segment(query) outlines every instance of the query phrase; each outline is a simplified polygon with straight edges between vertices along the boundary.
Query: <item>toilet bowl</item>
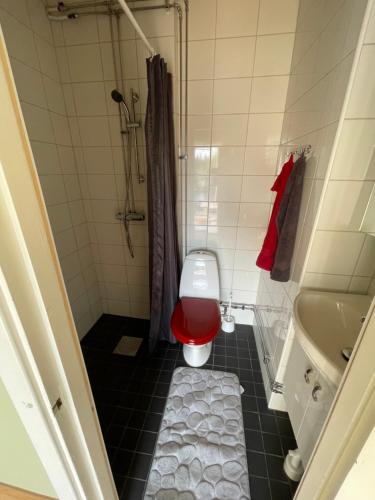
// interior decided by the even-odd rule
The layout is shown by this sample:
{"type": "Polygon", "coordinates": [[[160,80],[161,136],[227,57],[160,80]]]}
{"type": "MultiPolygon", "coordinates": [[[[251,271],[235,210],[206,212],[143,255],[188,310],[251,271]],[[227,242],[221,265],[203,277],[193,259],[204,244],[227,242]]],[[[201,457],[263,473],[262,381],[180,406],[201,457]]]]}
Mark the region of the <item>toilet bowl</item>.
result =
{"type": "Polygon", "coordinates": [[[212,342],[220,329],[221,319],[219,304],[219,281],[216,257],[213,253],[205,251],[193,251],[185,259],[183,267],[180,285],[180,299],[176,305],[171,320],[171,328],[174,335],[183,345],[183,353],[186,363],[194,368],[204,365],[210,357],[212,346],[212,342]]]}

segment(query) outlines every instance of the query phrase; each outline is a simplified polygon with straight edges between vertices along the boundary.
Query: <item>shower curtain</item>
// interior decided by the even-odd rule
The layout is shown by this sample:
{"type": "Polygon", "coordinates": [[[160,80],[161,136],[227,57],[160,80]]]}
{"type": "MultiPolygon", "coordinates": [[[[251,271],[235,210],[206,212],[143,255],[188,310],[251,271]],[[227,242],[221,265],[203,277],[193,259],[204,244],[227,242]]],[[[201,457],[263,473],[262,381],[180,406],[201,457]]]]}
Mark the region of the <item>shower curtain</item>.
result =
{"type": "Polygon", "coordinates": [[[159,340],[165,340],[175,343],[176,341],[170,329],[170,320],[178,297],[179,275],[179,263],[176,212],[176,172],[172,96],[172,77],[167,71],[167,65],[160,55],[147,59],[148,94],[145,127],[147,163],[148,203],[149,259],[150,293],[150,315],[149,350],[152,351],[159,340]]]}

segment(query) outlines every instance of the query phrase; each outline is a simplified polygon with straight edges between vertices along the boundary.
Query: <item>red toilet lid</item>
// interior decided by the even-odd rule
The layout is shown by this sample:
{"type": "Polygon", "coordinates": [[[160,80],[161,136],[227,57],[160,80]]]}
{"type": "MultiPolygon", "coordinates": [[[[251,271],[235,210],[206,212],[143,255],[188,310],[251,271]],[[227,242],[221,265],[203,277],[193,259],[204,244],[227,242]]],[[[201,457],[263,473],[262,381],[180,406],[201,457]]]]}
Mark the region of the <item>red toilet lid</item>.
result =
{"type": "Polygon", "coordinates": [[[177,304],[174,310],[171,321],[171,328],[173,333],[178,340],[184,344],[197,345],[202,345],[211,341],[216,335],[220,328],[220,311],[218,301],[210,299],[183,297],[177,304]]]}

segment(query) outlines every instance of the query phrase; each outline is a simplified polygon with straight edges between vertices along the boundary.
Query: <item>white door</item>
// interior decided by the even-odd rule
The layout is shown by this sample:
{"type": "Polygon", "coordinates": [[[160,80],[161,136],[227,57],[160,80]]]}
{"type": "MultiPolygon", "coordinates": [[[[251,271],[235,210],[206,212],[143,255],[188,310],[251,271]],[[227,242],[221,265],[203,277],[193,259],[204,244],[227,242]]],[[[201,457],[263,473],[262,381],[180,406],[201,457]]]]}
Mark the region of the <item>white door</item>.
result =
{"type": "Polygon", "coordinates": [[[63,500],[86,498],[80,481],[52,409],[38,369],[3,273],[0,268],[0,379],[21,421],[20,425],[6,426],[2,423],[1,433],[11,432],[26,433],[31,443],[31,448],[26,438],[18,444],[17,436],[9,436],[14,457],[9,457],[7,445],[0,450],[0,454],[7,453],[6,457],[1,456],[3,467],[1,474],[1,480],[16,487],[41,493],[45,493],[63,500]],[[33,474],[39,478],[33,481],[26,478],[24,471],[18,469],[24,465],[33,469],[33,474]],[[20,463],[20,457],[26,453],[28,457],[24,462],[20,463]],[[42,465],[38,466],[38,457],[42,465]]]}
{"type": "Polygon", "coordinates": [[[7,286],[37,369],[50,407],[60,398],[63,404],[55,415],[74,468],[77,472],[86,498],[111,500],[117,498],[116,492],[79,343],[72,316],[42,194],[18,100],[3,37],[0,32],[0,233],[1,237],[0,254],[0,263],[7,286]]]}

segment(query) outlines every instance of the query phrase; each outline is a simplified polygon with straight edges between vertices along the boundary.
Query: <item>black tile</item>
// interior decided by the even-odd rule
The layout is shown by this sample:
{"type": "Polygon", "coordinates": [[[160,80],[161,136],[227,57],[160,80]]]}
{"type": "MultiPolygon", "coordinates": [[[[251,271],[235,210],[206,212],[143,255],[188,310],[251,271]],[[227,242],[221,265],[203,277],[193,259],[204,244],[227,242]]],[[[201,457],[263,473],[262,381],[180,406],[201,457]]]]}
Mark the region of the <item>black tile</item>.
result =
{"type": "Polygon", "coordinates": [[[278,435],[274,434],[262,433],[263,438],[264,448],[266,453],[271,454],[282,456],[283,455],[281,443],[280,438],[278,435]]]}
{"type": "Polygon", "coordinates": [[[255,393],[257,397],[265,397],[265,391],[263,383],[255,383],[254,385],[255,389],[255,393]]]}
{"type": "Polygon", "coordinates": [[[126,427],[132,412],[131,410],[126,408],[116,407],[114,410],[113,424],[117,424],[121,425],[124,427],[126,427]]]}
{"type": "Polygon", "coordinates": [[[276,421],[276,419],[274,416],[270,415],[261,414],[260,417],[261,427],[263,432],[273,433],[276,434],[278,433],[278,429],[276,421]]]}
{"type": "Polygon", "coordinates": [[[292,498],[294,498],[294,495],[299,485],[299,482],[294,481],[290,480],[289,483],[290,488],[292,493],[292,498]]]}
{"type": "Polygon", "coordinates": [[[248,360],[250,356],[250,353],[248,349],[246,348],[238,348],[237,350],[239,358],[246,358],[244,359],[248,360]]]}
{"type": "Polygon", "coordinates": [[[295,438],[281,436],[281,440],[283,452],[284,457],[285,456],[288,454],[289,450],[293,450],[297,448],[297,444],[295,438]]]}
{"type": "Polygon", "coordinates": [[[249,350],[249,346],[247,341],[245,340],[238,340],[237,343],[237,348],[240,349],[246,349],[247,351],[249,350]]]}
{"type": "Polygon", "coordinates": [[[144,492],[146,483],[144,481],[132,478],[128,478],[125,483],[122,495],[121,494],[121,499],[128,500],[142,500],[144,492]]]}
{"type": "Polygon", "coordinates": [[[123,489],[126,478],[124,476],[116,474],[114,474],[114,480],[119,497],[120,496],[123,489]]]}
{"type": "Polygon", "coordinates": [[[246,369],[240,369],[240,380],[243,381],[253,382],[254,379],[252,370],[246,369]]]}
{"type": "Polygon", "coordinates": [[[165,354],[165,359],[174,360],[176,360],[178,356],[178,350],[171,350],[169,348],[165,354]]]}
{"type": "Polygon", "coordinates": [[[261,433],[258,431],[251,430],[245,429],[245,436],[246,446],[247,450],[262,452],[264,451],[262,437],[261,433]]]}
{"type": "Polygon", "coordinates": [[[254,384],[253,382],[240,380],[240,382],[242,386],[244,389],[244,394],[254,396],[255,394],[254,384]]]}
{"type": "Polygon", "coordinates": [[[154,395],[155,396],[167,397],[169,389],[169,384],[165,383],[157,383],[155,388],[154,395]]]}
{"type": "Polygon", "coordinates": [[[155,370],[159,370],[162,368],[163,364],[163,359],[151,358],[149,361],[149,367],[155,370]]]}
{"type": "Polygon", "coordinates": [[[258,409],[260,413],[272,415],[274,415],[274,411],[268,408],[267,400],[264,398],[257,398],[258,409]]]}
{"type": "Polygon", "coordinates": [[[288,437],[294,438],[294,435],[292,427],[289,418],[283,418],[277,417],[277,422],[280,435],[288,437]]]}
{"type": "Polygon", "coordinates": [[[157,413],[148,413],[145,419],[143,429],[146,430],[154,432],[158,432],[162,418],[162,415],[157,413]]]}
{"type": "Polygon", "coordinates": [[[145,453],[151,454],[153,453],[157,437],[157,433],[150,432],[146,431],[142,431],[140,434],[137,445],[137,451],[145,453]]]}
{"type": "Polygon", "coordinates": [[[254,383],[251,381],[247,381],[249,380],[244,381],[242,378],[242,372],[240,375],[240,382],[244,388],[245,392],[244,396],[255,396],[255,394],[254,383]]]}
{"type": "Polygon", "coordinates": [[[107,450],[108,458],[111,464],[113,464],[115,458],[118,450],[118,448],[108,446],[108,443],[106,446],[107,450]]]}
{"type": "Polygon", "coordinates": [[[135,455],[131,467],[130,471],[129,476],[133,478],[146,480],[148,475],[149,470],[151,463],[152,455],[143,454],[139,453],[135,453],[135,455]]]}
{"type": "Polygon", "coordinates": [[[97,405],[97,408],[99,420],[102,428],[104,430],[108,427],[111,422],[116,411],[116,407],[115,406],[107,405],[103,405],[101,406],[97,405]]]}
{"type": "Polygon", "coordinates": [[[225,338],[221,337],[218,336],[215,340],[215,346],[220,346],[224,347],[225,345],[225,338]]]}
{"type": "Polygon", "coordinates": [[[271,455],[266,455],[268,474],[270,478],[282,481],[287,481],[287,477],[285,474],[283,467],[284,462],[284,458],[271,455]]]}
{"type": "Polygon", "coordinates": [[[257,370],[260,371],[261,369],[261,368],[260,364],[259,359],[252,359],[252,366],[253,370],[257,370]]]}
{"type": "Polygon", "coordinates": [[[124,392],[123,394],[122,392],[121,406],[131,409],[135,407],[134,406],[136,398],[135,398],[133,393],[129,392],[124,392]]]}
{"type": "Polygon", "coordinates": [[[127,475],[127,474],[130,469],[130,468],[134,454],[134,453],[130,451],[119,449],[117,452],[112,468],[115,474],[116,473],[122,475],[127,475]]]}
{"type": "Polygon", "coordinates": [[[244,427],[247,429],[260,430],[259,414],[254,412],[243,411],[243,415],[244,427]]]}
{"type": "Polygon", "coordinates": [[[121,445],[120,443],[121,448],[133,451],[136,449],[137,442],[140,434],[140,431],[136,429],[131,428],[127,428],[124,432],[122,438],[121,445]]]}
{"type": "Polygon", "coordinates": [[[141,391],[142,395],[152,395],[154,391],[156,383],[155,382],[155,381],[144,380],[141,387],[141,391]]]}
{"type": "Polygon", "coordinates": [[[124,427],[119,425],[114,424],[112,425],[111,425],[106,434],[106,441],[107,445],[114,447],[119,447],[121,442],[124,431],[124,427]]]}
{"type": "Polygon", "coordinates": [[[175,367],[175,360],[165,359],[163,363],[162,368],[164,370],[173,370],[175,367]]]}
{"type": "Polygon", "coordinates": [[[225,359],[225,364],[229,369],[233,368],[237,368],[238,366],[238,360],[234,357],[228,357],[228,355],[225,359]]]}
{"type": "Polygon", "coordinates": [[[156,413],[161,413],[161,415],[164,411],[165,404],[167,399],[158,397],[153,397],[150,405],[149,411],[156,413]]]}
{"type": "Polygon", "coordinates": [[[238,362],[240,369],[249,370],[251,369],[251,362],[249,358],[244,358],[246,359],[240,358],[239,357],[238,362]]]}
{"type": "Polygon", "coordinates": [[[252,475],[264,477],[267,477],[267,468],[265,455],[261,453],[257,453],[252,451],[247,451],[247,458],[249,474],[252,475]]]}
{"type": "Polygon", "coordinates": [[[232,347],[227,347],[226,345],[226,356],[235,357],[237,356],[236,348],[232,347]]]}
{"type": "Polygon", "coordinates": [[[250,486],[250,496],[252,500],[271,500],[271,496],[270,491],[268,479],[250,476],[249,478],[250,486]]]}
{"type": "Polygon", "coordinates": [[[138,395],[135,402],[134,407],[136,410],[140,410],[147,411],[151,401],[152,397],[147,392],[144,394],[138,394],[138,395]]]}
{"type": "Polygon", "coordinates": [[[144,421],[146,416],[146,412],[134,410],[132,413],[128,423],[128,426],[135,429],[141,429],[143,426],[144,421]]]}
{"type": "Polygon", "coordinates": [[[159,374],[159,371],[154,369],[148,369],[146,371],[144,380],[147,381],[155,382],[158,378],[159,374]]]}
{"type": "Polygon", "coordinates": [[[162,370],[159,375],[158,382],[168,383],[169,384],[171,380],[173,373],[173,371],[171,370],[167,370],[169,371],[162,370]]]}
{"type": "Polygon", "coordinates": [[[292,499],[292,496],[290,488],[288,483],[284,483],[279,481],[276,481],[271,479],[270,481],[271,495],[272,500],[288,500],[292,499]]]}
{"type": "Polygon", "coordinates": [[[257,401],[255,397],[253,396],[248,396],[247,394],[243,394],[241,399],[242,403],[242,406],[243,410],[248,411],[257,411],[257,401]]]}
{"type": "Polygon", "coordinates": [[[223,355],[216,355],[215,353],[214,357],[214,361],[215,365],[224,367],[225,365],[225,356],[223,355]]]}
{"type": "Polygon", "coordinates": [[[225,347],[218,345],[216,346],[215,344],[214,351],[214,355],[220,355],[225,356],[226,352],[225,347]]]}

